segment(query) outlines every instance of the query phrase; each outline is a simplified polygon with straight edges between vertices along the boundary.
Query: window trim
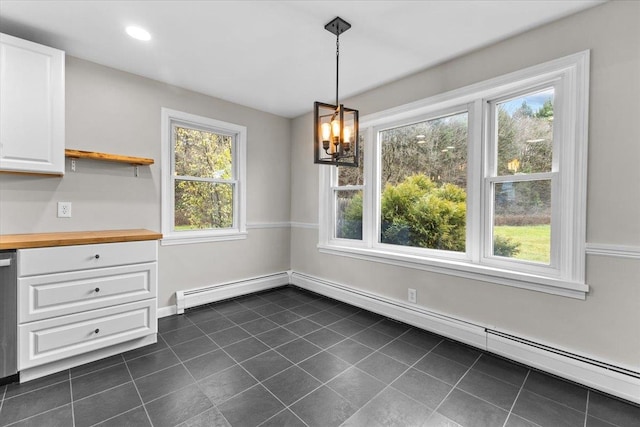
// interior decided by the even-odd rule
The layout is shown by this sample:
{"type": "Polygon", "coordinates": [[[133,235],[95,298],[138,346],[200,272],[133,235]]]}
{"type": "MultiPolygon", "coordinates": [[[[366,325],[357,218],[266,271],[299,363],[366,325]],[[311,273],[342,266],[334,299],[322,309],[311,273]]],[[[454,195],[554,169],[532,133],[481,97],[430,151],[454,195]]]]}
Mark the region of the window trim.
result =
{"type": "Polygon", "coordinates": [[[319,252],[429,271],[449,275],[580,299],[585,299],[589,288],[585,282],[586,236],[586,197],[589,64],[590,51],[581,52],[411,103],[361,117],[360,126],[366,136],[367,146],[364,153],[364,163],[375,167],[364,167],[365,200],[363,204],[363,240],[333,239],[332,204],[334,168],[320,168],[319,252]],[[558,274],[543,273],[536,268],[513,269],[514,261],[507,262],[511,269],[499,262],[483,262],[485,249],[469,246],[463,259],[435,256],[431,253],[416,253],[404,248],[391,250],[368,237],[377,211],[373,210],[379,201],[375,201],[376,174],[379,169],[379,143],[373,144],[374,128],[385,127],[420,116],[426,117],[467,104],[469,115],[469,156],[483,156],[483,161],[468,165],[469,182],[474,189],[468,196],[468,224],[467,239],[480,239],[486,228],[485,217],[487,198],[482,189],[487,187],[478,180],[488,178],[486,166],[488,127],[486,121],[487,100],[496,100],[503,96],[543,85],[553,85],[555,89],[558,83],[567,96],[558,106],[568,125],[563,127],[558,156],[562,164],[557,181],[562,184],[557,196],[563,202],[555,211],[561,225],[557,236],[561,253],[558,257],[558,274]]]}
{"type": "Polygon", "coordinates": [[[246,159],[247,127],[163,107],[161,111],[161,192],[162,202],[161,222],[163,237],[161,245],[172,245],[247,239],[246,220],[246,159]],[[181,125],[208,131],[214,131],[234,137],[234,143],[232,149],[233,179],[227,180],[214,180],[234,185],[233,214],[234,227],[222,229],[199,230],[175,232],[173,226],[175,212],[174,199],[173,178],[174,163],[175,159],[172,146],[172,131],[174,124],[181,125]]]}

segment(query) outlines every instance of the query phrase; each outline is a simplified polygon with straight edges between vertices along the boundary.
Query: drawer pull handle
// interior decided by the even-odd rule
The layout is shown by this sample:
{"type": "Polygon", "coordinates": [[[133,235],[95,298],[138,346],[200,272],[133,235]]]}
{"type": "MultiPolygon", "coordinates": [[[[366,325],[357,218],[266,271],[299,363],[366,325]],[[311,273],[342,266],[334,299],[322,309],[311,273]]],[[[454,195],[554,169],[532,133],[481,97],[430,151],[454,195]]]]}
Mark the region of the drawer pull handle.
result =
{"type": "Polygon", "coordinates": [[[97,253],[94,257],[96,258],[94,259],[99,259],[100,257],[99,253],[98,255],[97,253]]]}
{"type": "Polygon", "coordinates": [[[98,287],[96,287],[94,291],[97,293],[100,292],[100,288],[98,287]]]}
{"type": "Polygon", "coordinates": [[[98,334],[100,331],[97,327],[94,332],[96,334],[98,334]]]}

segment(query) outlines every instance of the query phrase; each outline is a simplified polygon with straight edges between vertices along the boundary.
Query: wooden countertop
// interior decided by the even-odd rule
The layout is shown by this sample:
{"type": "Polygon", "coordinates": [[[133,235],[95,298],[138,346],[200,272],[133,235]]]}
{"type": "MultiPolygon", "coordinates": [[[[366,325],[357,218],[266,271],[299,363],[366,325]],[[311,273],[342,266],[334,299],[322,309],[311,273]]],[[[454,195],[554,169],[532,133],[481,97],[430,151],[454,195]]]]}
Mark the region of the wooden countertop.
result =
{"type": "Polygon", "coordinates": [[[64,246],[103,243],[128,242],[133,241],[158,240],[162,238],[163,234],[144,229],[129,229],[125,230],[113,230],[91,231],[67,232],[43,233],[24,234],[0,235],[0,250],[64,246]]]}

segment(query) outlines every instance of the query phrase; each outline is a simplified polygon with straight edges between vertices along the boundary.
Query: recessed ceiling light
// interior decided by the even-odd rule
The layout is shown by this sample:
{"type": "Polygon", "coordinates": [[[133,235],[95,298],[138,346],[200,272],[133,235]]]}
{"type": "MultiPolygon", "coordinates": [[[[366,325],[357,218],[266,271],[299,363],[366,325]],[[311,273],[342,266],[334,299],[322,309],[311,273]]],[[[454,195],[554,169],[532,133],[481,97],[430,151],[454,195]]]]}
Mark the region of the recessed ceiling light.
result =
{"type": "Polygon", "coordinates": [[[131,37],[138,40],[144,41],[148,41],[152,38],[149,32],[139,27],[133,26],[128,26],[126,29],[127,34],[131,37]]]}

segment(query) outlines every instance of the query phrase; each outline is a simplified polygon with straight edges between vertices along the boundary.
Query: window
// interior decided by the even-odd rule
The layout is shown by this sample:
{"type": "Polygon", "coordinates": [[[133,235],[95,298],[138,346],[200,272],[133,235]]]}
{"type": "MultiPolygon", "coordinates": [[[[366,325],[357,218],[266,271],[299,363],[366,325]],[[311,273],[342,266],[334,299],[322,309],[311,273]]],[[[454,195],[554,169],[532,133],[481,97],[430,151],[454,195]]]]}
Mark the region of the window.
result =
{"type": "Polygon", "coordinates": [[[388,244],[460,252],[464,252],[466,245],[466,202],[468,119],[468,111],[463,111],[415,123],[378,131],[380,150],[380,178],[379,205],[380,226],[378,242],[388,244]]]}
{"type": "Polygon", "coordinates": [[[162,244],[183,243],[244,238],[246,234],[245,220],[244,183],[246,132],[245,127],[212,119],[163,108],[162,117],[163,214],[162,219],[164,240],[162,244]]]}
{"type": "Polygon", "coordinates": [[[320,251],[341,254],[583,299],[588,288],[584,282],[586,195],[586,141],[588,109],[588,52],[584,52],[361,119],[363,157],[360,168],[321,168],[321,180],[330,191],[321,195],[320,251]]]}

